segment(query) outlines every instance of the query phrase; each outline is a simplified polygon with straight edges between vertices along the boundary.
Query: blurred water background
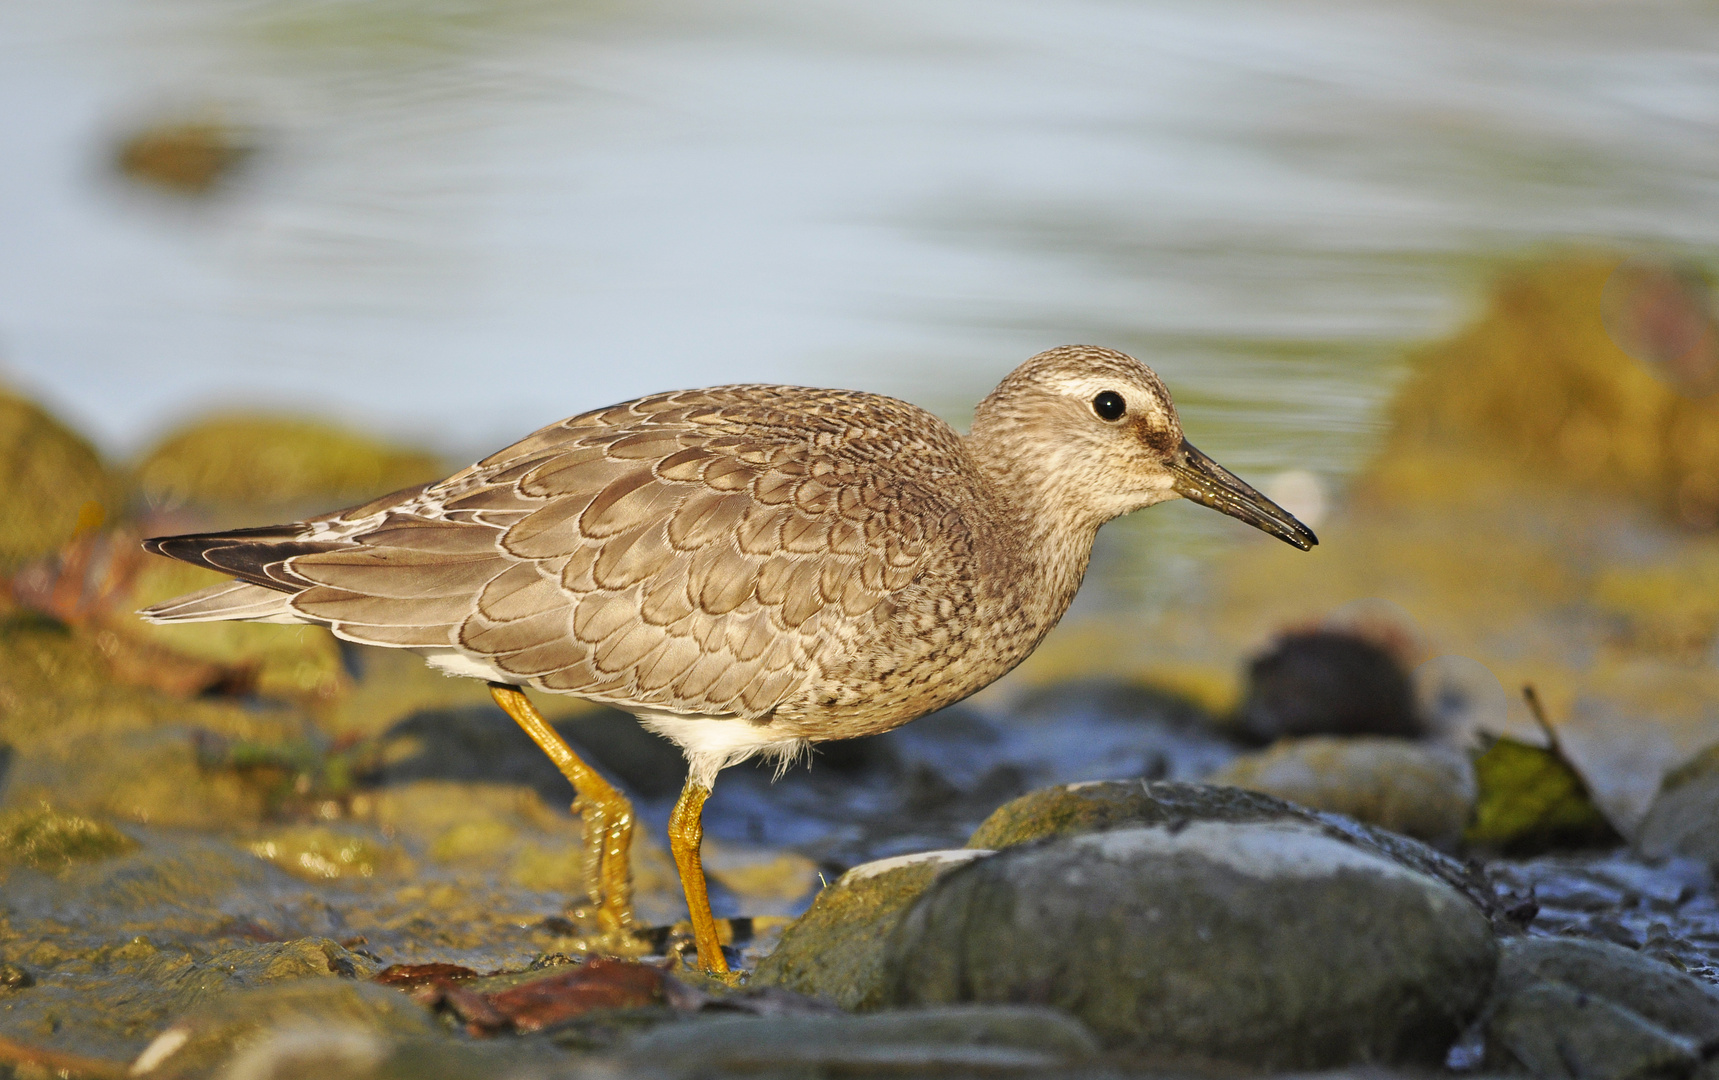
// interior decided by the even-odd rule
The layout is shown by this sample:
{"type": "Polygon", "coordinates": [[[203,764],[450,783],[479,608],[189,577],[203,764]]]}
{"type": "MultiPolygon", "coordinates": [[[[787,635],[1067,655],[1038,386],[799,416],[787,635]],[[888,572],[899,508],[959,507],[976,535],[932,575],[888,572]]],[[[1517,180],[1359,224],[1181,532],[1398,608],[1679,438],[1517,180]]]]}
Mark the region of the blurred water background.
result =
{"type": "MultiPolygon", "coordinates": [[[[1114,0],[835,4],[823,0],[605,3],[576,0],[72,0],[0,10],[0,98],[11,110],[0,161],[0,371],[118,455],[134,453],[176,420],[234,403],[337,417],[465,459],[566,414],[652,390],[716,382],[779,381],[871,388],[924,403],[956,422],[1019,359],[1068,340],[1132,350],[1168,378],[1196,443],[1251,479],[1307,469],[1335,492],[1371,451],[1406,343],[1443,334],[1469,317],[1500,260],[1571,240],[1708,258],[1719,235],[1719,10],[1700,2],[1122,2],[1114,0]],[[112,166],[120,139],[162,118],[198,118],[238,129],[255,151],[207,197],[194,199],[129,184],[112,166]]],[[[1194,506],[1170,506],[1108,528],[1084,603],[1139,605],[1171,596],[1199,555],[1243,530],[1194,506]]]]}

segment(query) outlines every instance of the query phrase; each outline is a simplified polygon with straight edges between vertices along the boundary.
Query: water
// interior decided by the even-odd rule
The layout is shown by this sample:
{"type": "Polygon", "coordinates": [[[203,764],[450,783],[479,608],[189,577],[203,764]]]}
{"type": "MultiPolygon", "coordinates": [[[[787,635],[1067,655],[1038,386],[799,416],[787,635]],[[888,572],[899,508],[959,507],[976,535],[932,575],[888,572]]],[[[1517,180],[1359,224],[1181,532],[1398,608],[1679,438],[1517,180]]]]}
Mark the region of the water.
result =
{"type": "MultiPolygon", "coordinates": [[[[173,422],[212,405],[244,403],[330,414],[467,457],[569,413],[654,389],[709,382],[771,380],[869,387],[924,402],[957,422],[1006,369],[1034,351],[1071,340],[1117,344],[1154,363],[1175,389],[1196,443],[1248,476],[1308,469],[1336,487],[1367,455],[1406,343],[1460,323],[1500,260],[1549,243],[1600,241],[1708,256],[1719,238],[1719,11],[1693,0],[1618,3],[1103,0],[845,4],[775,0],[612,5],[574,0],[146,0],[74,0],[0,11],[0,96],[12,115],[0,162],[0,364],[117,454],[132,453],[173,422]],[[217,196],[199,202],[143,190],[112,173],[115,139],[145,123],[191,113],[250,126],[261,149],[217,196]]],[[[1096,563],[1106,596],[1125,604],[1177,587],[1197,554],[1244,531],[1203,511],[1175,505],[1112,528],[1096,563]]]]}

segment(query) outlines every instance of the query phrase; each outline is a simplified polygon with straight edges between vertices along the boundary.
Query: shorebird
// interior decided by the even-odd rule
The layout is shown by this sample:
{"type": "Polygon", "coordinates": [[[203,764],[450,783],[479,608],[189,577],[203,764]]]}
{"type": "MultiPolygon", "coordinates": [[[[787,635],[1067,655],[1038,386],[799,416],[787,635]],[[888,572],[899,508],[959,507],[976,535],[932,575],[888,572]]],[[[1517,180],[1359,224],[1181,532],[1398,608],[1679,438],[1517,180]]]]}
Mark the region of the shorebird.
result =
{"type": "Polygon", "coordinates": [[[524,687],[624,708],[684,751],[689,773],[668,827],[702,969],[727,971],[700,861],[702,808],[721,769],[760,755],[785,764],[820,742],[884,732],[975,693],[1025,659],[1066,611],[1082,580],[1098,528],[1114,517],[1180,496],[1217,509],[1305,550],[1318,542],[1309,528],[1187,442],[1167,388],[1145,364],[1111,349],[1068,345],[1028,359],[978,405],[967,436],[913,404],[870,393],[773,385],[741,385],[662,393],[578,415],[543,429],[448,478],[289,525],[147,539],[147,550],[228,573],[235,579],[146,609],[153,622],[250,620],[324,625],[345,641],[415,651],[440,670],[487,681],[495,699],[571,780],[584,825],[586,884],[605,932],[629,932],[631,803],[561,740],[526,697],[524,687]]]}

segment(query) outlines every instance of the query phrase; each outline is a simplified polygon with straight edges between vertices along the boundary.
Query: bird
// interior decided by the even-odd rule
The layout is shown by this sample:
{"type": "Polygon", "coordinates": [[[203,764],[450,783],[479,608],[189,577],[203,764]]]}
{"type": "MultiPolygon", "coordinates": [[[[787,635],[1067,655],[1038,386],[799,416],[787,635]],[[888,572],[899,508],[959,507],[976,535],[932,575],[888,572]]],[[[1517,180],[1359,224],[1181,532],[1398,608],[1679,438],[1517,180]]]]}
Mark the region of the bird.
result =
{"type": "Polygon", "coordinates": [[[442,672],[479,679],[572,783],[583,822],[585,883],[604,934],[632,932],[628,854],[635,816],[628,798],[565,744],[538,712],[525,690],[573,696],[623,709],[682,749],[689,769],[667,831],[689,910],[698,967],[711,974],[728,973],[700,859],[703,807],[721,770],[756,757],[787,765],[821,742],[882,733],[974,694],[1025,660],[1065,613],[1081,583],[1099,527],[1112,518],[1178,497],[1209,506],[1306,551],[1318,542],[1311,529],[1188,442],[1167,387],[1146,364],[1108,347],[1062,346],[1025,360],[976,406],[967,435],[909,402],[868,392],[747,384],[658,393],[563,419],[443,479],[291,524],[145,539],[147,551],[220,571],[232,579],[141,611],[156,623],[238,620],[322,625],[347,642],[413,651],[442,672]]]}

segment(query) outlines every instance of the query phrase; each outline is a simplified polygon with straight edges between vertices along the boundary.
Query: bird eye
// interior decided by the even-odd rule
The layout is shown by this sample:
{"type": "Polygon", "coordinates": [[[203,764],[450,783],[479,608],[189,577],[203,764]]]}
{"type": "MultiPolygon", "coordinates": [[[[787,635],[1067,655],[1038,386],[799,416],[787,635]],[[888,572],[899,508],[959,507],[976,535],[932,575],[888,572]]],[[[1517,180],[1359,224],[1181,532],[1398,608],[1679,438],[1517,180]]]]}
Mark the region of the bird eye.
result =
{"type": "Polygon", "coordinates": [[[1115,421],[1121,418],[1126,411],[1126,403],[1123,397],[1115,391],[1106,390],[1096,395],[1092,402],[1092,406],[1096,414],[1105,421],[1115,421]]]}

